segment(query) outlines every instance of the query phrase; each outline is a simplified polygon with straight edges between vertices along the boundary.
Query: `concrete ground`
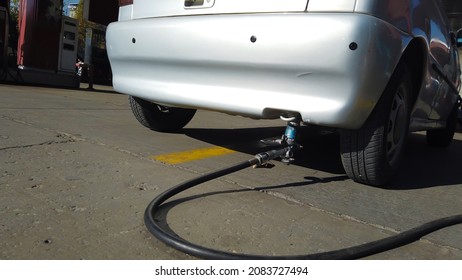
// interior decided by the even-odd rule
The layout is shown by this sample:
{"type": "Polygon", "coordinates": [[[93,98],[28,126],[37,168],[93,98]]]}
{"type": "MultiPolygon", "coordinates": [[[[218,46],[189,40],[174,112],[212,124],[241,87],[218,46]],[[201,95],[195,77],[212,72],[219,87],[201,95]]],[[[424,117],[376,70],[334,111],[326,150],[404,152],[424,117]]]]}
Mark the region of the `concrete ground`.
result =
{"type": "MultiPolygon", "coordinates": [[[[0,85],[0,259],[189,259],[193,258],[161,243],[146,230],[143,221],[144,208],[159,193],[187,179],[240,162],[265,149],[259,143],[259,139],[282,135],[285,124],[280,121],[259,121],[200,110],[191,123],[178,133],[157,133],[141,127],[131,114],[126,96],[114,93],[110,88],[96,87],[96,91],[70,90],[10,85],[0,85]],[[173,164],[162,162],[159,157],[174,153],[214,147],[223,147],[232,151],[201,159],[173,164]]],[[[345,176],[339,157],[337,136],[305,130],[301,133],[304,150],[297,154],[298,163],[288,166],[276,161],[273,168],[248,169],[204,184],[176,197],[157,218],[178,235],[194,243],[217,249],[250,254],[289,255],[320,252],[355,245],[389,236],[438,218],[462,213],[462,173],[459,168],[462,155],[462,135],[459,130],[452,145],[445,150],[427,146],[423,134],[412,134],[401,171],[388,188],[377,188],[354,183],[345,176]]],[[[368,257],[374,259],[462,259],[462,225],[457,225],[431,234],[419,241],[400,248],[368,257]]]]}

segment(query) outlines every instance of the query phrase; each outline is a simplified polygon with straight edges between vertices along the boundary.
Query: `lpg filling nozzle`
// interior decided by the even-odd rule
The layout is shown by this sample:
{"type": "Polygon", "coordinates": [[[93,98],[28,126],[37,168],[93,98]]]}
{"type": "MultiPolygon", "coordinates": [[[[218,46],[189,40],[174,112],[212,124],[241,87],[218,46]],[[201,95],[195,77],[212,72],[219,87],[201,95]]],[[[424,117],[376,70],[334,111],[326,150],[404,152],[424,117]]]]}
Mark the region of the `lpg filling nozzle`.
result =
{"type": "Polygon", "coordinates": [[[303,148],[301,145],[296,142],[297,129],[300,125],[300,118],[293,116],[290,117],[280,116],[281,120],[286,121],[287,125],[284,133],[280,139],[264,139],[259,141],[266,146],[279,146],[286,147],[283,154],[279,155],[283,163],[290,164],[294,162],[295,160],[293,153],[296,150],[303,148]]]}

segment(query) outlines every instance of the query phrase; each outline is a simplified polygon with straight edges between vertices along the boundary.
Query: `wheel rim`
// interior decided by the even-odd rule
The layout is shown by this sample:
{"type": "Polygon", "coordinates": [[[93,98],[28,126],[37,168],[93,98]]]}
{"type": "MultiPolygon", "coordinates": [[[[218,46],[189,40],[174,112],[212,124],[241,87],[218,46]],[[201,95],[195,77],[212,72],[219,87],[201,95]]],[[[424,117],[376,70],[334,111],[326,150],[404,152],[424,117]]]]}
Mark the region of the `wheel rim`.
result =
{"type": "Polygon", "coordinates": [[[407,130],[407,114],[406,93],[406,89],[402,84],[398,89],[393,99],[391,107],[390,112],[387,129],[387,142],[386,142],[388,162],[392,166],[397,162],[402,149],[406,134],[407,130]]]}

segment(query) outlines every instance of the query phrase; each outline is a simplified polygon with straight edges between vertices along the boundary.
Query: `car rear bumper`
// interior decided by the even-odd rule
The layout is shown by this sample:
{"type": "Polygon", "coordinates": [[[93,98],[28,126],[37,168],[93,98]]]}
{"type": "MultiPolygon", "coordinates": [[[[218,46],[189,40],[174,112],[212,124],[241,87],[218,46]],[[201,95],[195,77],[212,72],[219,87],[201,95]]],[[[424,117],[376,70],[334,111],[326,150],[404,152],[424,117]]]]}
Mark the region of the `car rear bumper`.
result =
{"type": "Polygon", "coordinates": [[[371,16],[356,14],[322,14],[294,13],[290,14],[257,14],[213,15],[142,19],[112,23],[107,29],[107,49],[112,68],[114,88],[120,92],[146,99],[165,105],[213,110],[257,118],[277,118],[283,112],[299,113],[305,123],[342,128],[359,128],[365,121],[381,95],[407,43],[407,36],[384,22],[371,16]]]}

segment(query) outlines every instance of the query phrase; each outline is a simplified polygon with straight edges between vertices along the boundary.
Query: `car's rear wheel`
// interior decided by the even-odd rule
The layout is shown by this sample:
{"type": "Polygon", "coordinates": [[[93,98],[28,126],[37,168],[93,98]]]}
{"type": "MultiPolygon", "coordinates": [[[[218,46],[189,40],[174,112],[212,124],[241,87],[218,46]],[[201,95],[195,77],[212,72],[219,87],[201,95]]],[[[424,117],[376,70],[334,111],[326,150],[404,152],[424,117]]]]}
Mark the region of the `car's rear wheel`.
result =
{"type": "Polygon", "coordinates": [[[190,109],[171,107],[167,107],[156,104],[149,101],[132,96],[129,96],[129,100],[130,106],[135,117],[142,125],[155,131],[164,132],[174,132],[179,130],[188,124],[196,113],[196,109],[190,109]]]}
{"type": "Polygon", "coordinates": [[[450,145],[453,139],[456,130],[458,119],[459,108],[459,104],[456,103],[453,109],[448,117],[445,128],[432,130],[428,130],[426,133],[426,139],[428,144],[432,146],[441,147],[446,147],[450,145]]]}
{"type": "Polygon", "coordinates": [[[348,176],[355,181],[360,183],[377,186],[383,185],[389,182],[400,162],[407,138],[409,129],[409,122],[412,87],[411,77],[408,69],[404,64],[400,64],[396,70],[385,90],[383,95],[366,122],[360,129],[354,130],[344,130],[340,132],[340,145],[341,157],[344,168],[348,176]]]}

